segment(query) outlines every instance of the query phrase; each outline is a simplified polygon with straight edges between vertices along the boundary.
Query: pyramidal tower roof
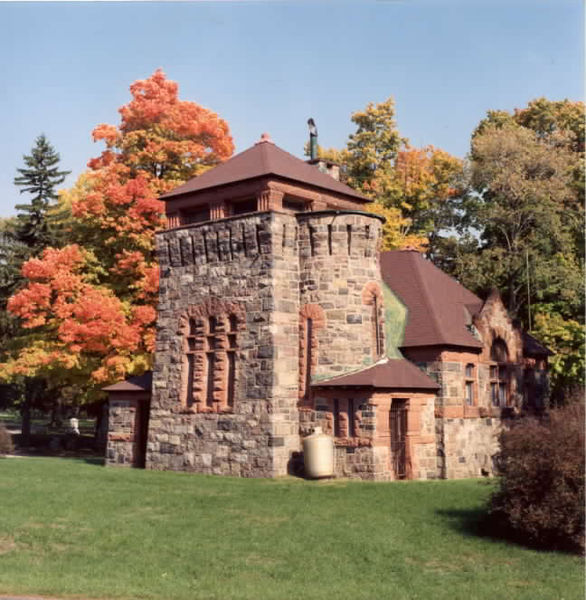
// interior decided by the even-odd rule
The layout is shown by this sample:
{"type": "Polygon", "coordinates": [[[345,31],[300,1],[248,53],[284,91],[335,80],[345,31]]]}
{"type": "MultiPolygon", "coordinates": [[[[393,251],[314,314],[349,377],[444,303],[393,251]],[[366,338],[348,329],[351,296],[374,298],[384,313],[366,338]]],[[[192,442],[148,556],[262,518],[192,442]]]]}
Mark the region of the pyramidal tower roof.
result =
{"type": "Polygon", "coordinates": [[[346,185],[280,148],[272,142],[269,135],[265,133],[255,145],[229,159],[225,162],[161,196],[163,200],[260,177],[272,176],[306,184],[315,187],[330,191],[367,202],[371,201],[346,185]]]}

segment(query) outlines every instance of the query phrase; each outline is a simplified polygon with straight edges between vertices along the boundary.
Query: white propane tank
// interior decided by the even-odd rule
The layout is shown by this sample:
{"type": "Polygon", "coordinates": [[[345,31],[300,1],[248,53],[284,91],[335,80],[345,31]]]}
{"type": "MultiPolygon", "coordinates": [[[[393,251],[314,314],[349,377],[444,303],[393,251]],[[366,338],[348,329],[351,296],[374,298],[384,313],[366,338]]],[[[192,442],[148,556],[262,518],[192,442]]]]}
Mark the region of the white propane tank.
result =
{"type": "Polygon", "coordinates": [[[324,434],[321,427],[315,427],[313,433],[303,439],[305,473],[310,478],[332,477],[334,473],[334,448],[333,439],[329,436],[324,434]]]}

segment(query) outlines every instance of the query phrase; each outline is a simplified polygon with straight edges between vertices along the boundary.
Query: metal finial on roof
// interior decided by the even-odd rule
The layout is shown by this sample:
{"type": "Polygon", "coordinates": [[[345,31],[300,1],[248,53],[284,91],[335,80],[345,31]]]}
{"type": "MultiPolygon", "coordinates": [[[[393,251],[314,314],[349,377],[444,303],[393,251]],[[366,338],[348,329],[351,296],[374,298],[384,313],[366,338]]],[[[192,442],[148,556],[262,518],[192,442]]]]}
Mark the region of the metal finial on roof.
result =
{"type": "Polygon", "coordinates": [[[318,135],[317,128],[312,117],[307,121],[308,125],[310,134],[310,160],[316,160],[318,157],[318,148],[317,137],[318,135]]]}
{"type": "Polygon", "coordinates": [[[274,143],[271,138],[269,133],[266,132],[262,134],[260,140],[255,143],[255,145],[266,142],[274,144],[274,143]]]}

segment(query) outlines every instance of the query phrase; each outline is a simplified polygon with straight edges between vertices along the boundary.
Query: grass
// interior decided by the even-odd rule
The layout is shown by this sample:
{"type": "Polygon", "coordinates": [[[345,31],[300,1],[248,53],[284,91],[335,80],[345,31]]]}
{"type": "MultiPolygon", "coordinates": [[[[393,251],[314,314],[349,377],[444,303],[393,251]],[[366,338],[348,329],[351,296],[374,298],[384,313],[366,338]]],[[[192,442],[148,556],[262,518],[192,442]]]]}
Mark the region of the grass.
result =
{"type": "Polygon", "coordinates": [[[535,551],[477,535],[476,525],[492,486],[484,480],[382,483],[338,481],[308,482],[294,479],[250,480],[108,468],[82,461],[46,458],[11,458],[0,461],[0,593],[41,594],[66,597],[180,600],[209,599],[385,599],[481,599],[581,600],[584,596],[583,562],[580,557],[535,551]]]}

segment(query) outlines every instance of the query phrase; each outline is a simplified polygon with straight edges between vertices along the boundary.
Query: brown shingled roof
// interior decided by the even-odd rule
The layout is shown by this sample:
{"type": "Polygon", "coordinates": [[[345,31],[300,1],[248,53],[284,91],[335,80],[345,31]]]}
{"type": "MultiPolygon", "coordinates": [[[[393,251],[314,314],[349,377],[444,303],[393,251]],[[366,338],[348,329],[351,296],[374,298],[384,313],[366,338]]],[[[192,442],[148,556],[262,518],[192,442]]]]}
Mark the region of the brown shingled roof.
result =
{"type": "Polygon", "coordinates": [[[103,391],[111,392],[112,391],[134,391],[138,392],[145,391],[150,391],[152,387],[152,371],[148,371],[139,376],[132,376],[118,383],[102,388],[103,391]]]}
{"type": "Polygon", "coordinates": [[[234,156],[225,162],[163,195],[161,199],[166,200],[177,196],[263,176],[272,175],[303,183],[367,202],[371,201],[346,185],[276,146],[265,134],[262,140],[250,148],[234,156]]]}
{"type": "Polygon", "coordinates": [[[438,268],[416,251],[391,251],[380,254],[382,277],[386,283],[407,308],[407,320],[402,347],[409,347],[433,345],[450,345],[477,348],[482,348],[482,343],[468,330],[467,325],[471,321],[470,317],[480,311],[483,304],[482,300],[438,268]]]}
{"type": "Polygon", "coordinates": [[[526,332],[522,332],[523,350],[523,355],[529,357],[542,357],[553,356],[555,352],[553,352],[546,347],[541,344],[535,337],[526,332]]]}
{"type": "Polygon", "coordinates": [[[425,390],[434,391],[439,389],[439,385],[411,362],[405,359],[385,359],[385,361],[359,371],[311,384],[313,388],[326,387],[367,387],[371,388],[425,390]]]}

